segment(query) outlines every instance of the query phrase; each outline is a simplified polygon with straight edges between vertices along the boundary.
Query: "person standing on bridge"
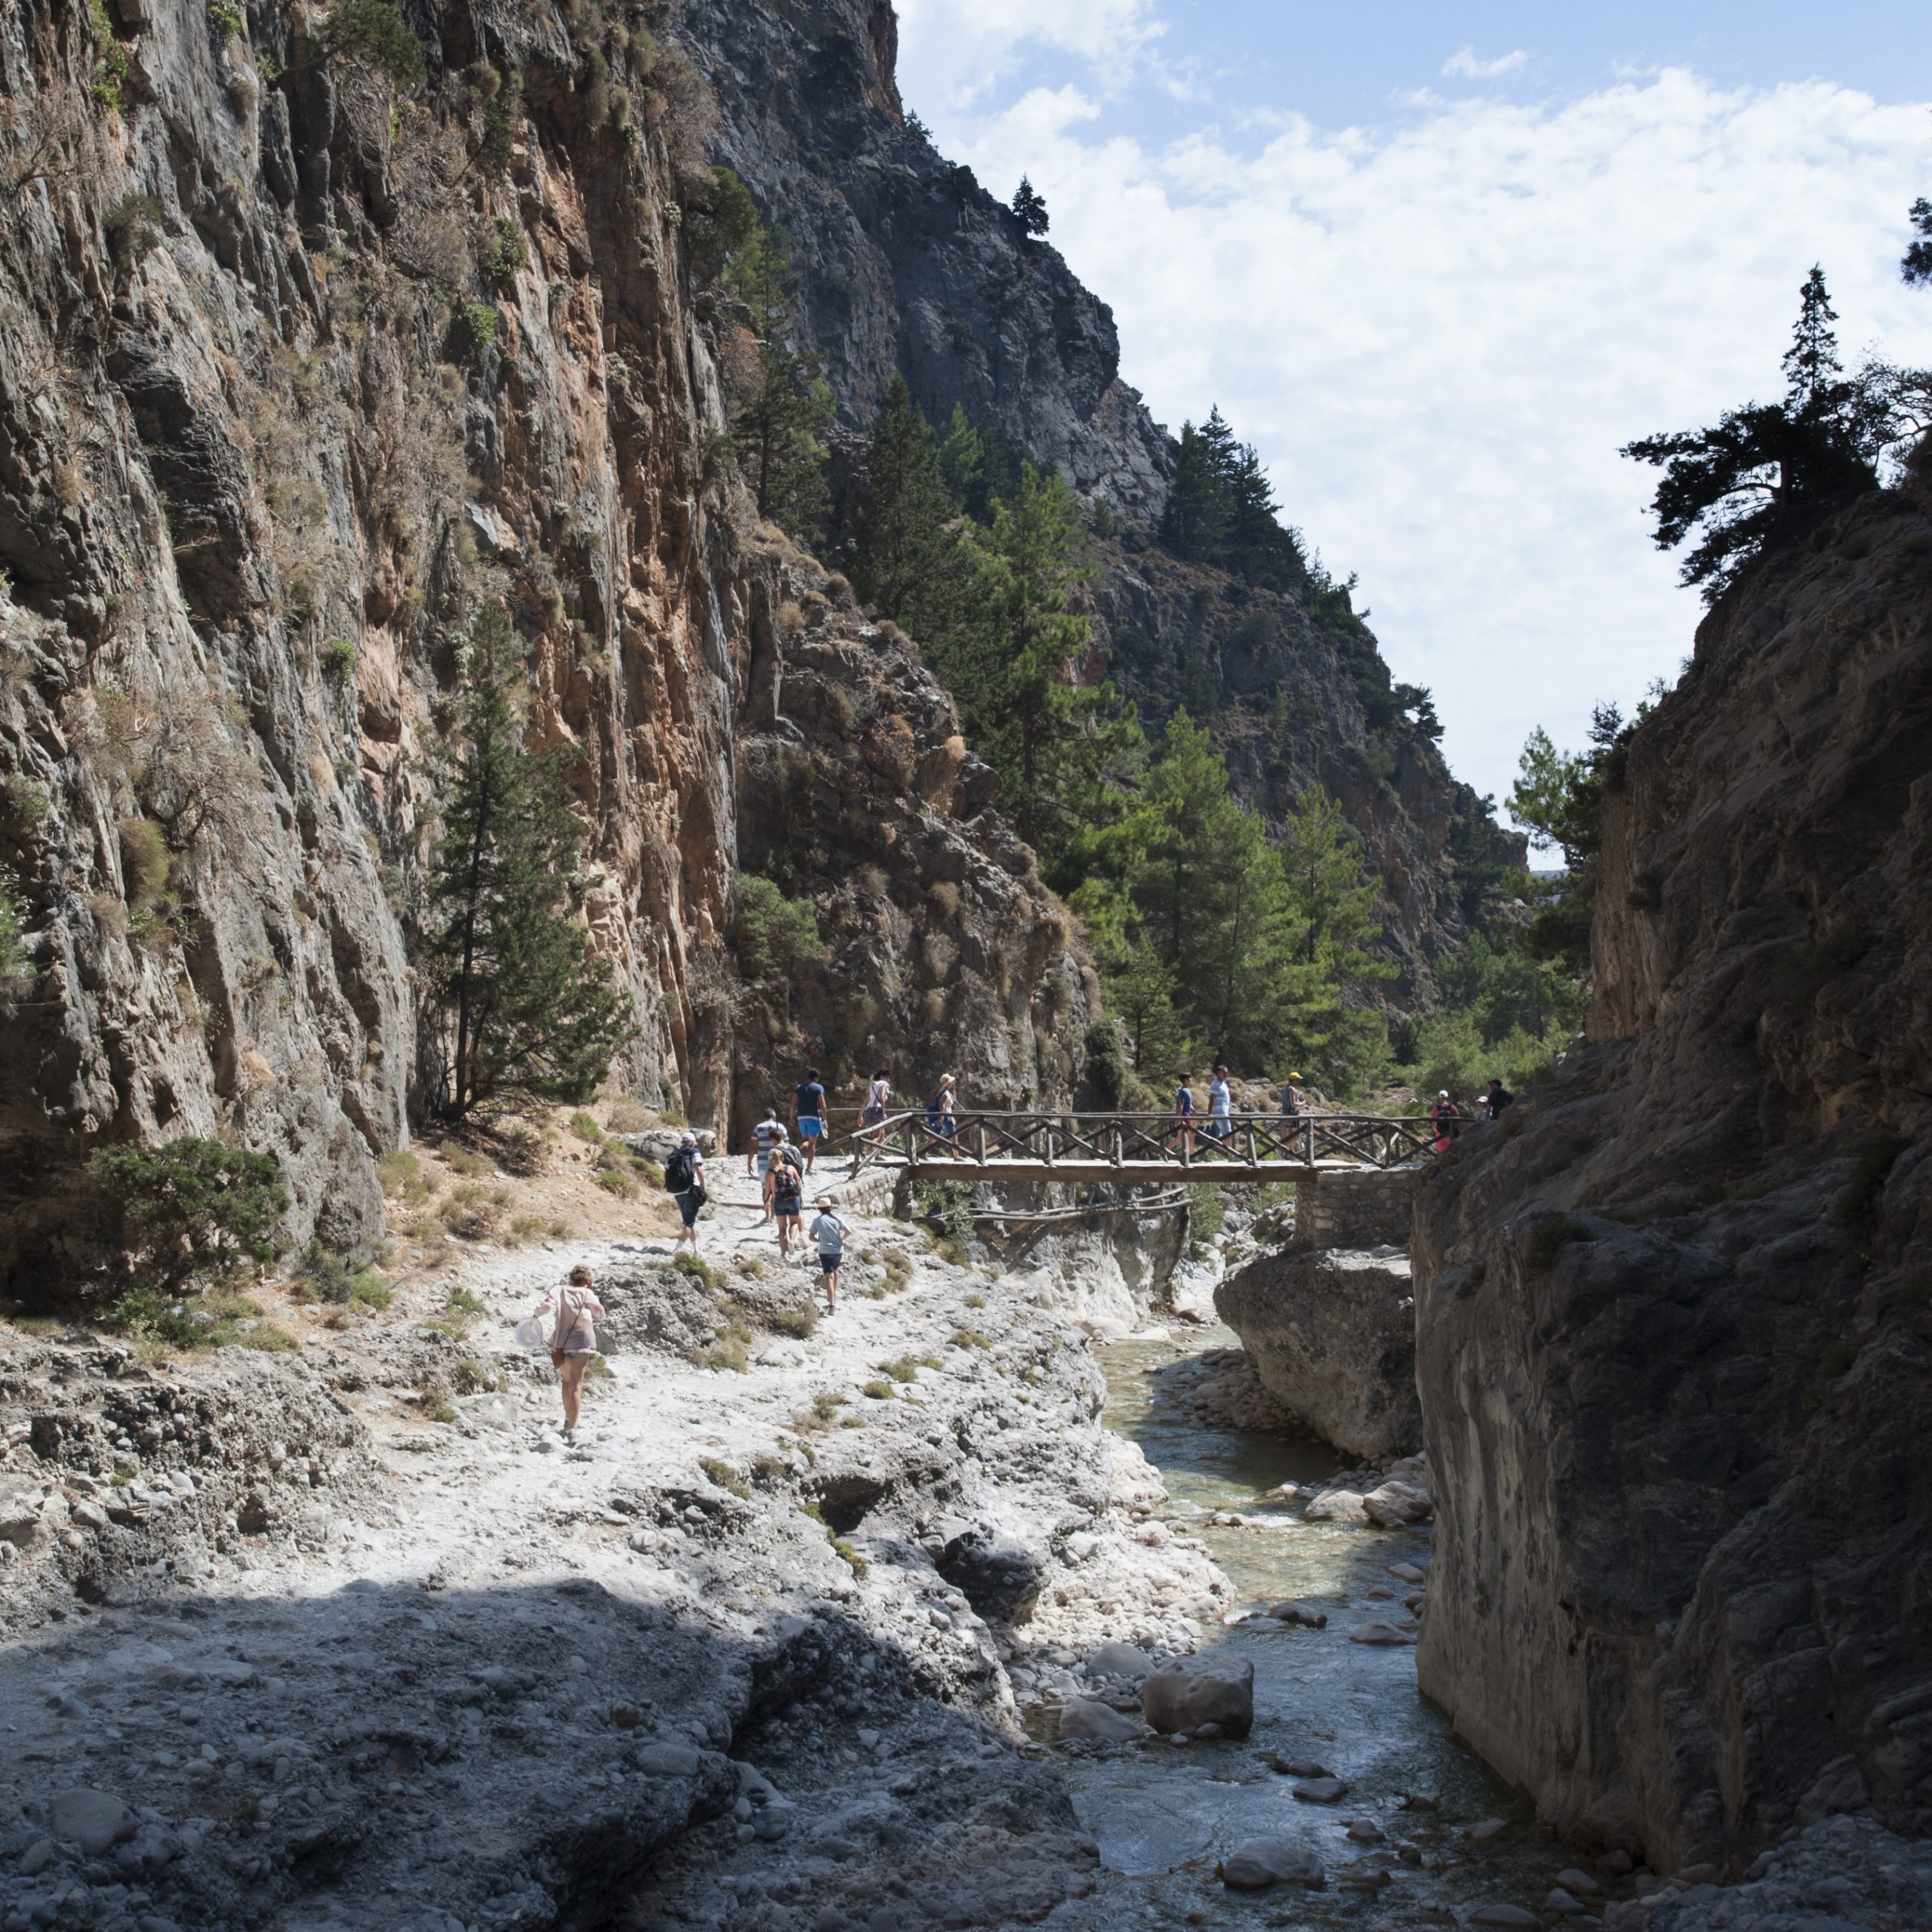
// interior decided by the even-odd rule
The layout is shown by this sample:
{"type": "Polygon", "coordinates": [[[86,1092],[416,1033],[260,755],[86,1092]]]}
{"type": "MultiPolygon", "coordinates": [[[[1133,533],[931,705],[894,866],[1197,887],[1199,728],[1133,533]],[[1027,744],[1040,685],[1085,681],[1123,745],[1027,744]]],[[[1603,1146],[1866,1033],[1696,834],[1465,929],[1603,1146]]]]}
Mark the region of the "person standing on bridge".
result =
{"type": "Polygon", "coordinates": [[[1304,1118],[1308,1109],[1300,1086],[1302,1077],[1298,1071],[1290,1071],[1282,1087],[1281,1095],[1281,1111],[1283,1139],[1291,1150],[1294,1149],[1303,1130],[1304,1118]]]}
{"type": "Polygon", "coordinates": [[[1479,1117],[1492,1121],[1499,1118],[1513,1100],[1513,1095],[1503,1087],[1499,1078],[1492,1077],[1488,1082],[1488,1091],[1478,1103],[1479,1117]]]}
{"type": "Polygon", "coordinates": [[[826,1123],[826,1094],[818,1072],[814,1069],[795,1088],[794,1103],[795,1121],[808,1175],[814,1164],[817,1140],[825,1134],[826,1123]]]}
{"type": "Polygon", "coordinates": [[[1182,1073],[1176,1096],[1174,1137],[1179,1140],[1183,1158],[1191,1159],[1194,1148],[1195,1103],[1189,1074],[1182,1073]]]}
{"type": "Polygon", "coordinates": [[[1447,1090],[1439,1090],[1437,1102],[1431,1111],[1430,1118],[1436,1132],[1432,1150],[1438,1155],[1448,1150],[1460,1133],[1461,1113],[1447,1090]]]}
{"type": "Polygon", "coordinates": [[[939,1088],[928,1103],[927,1111],[928,1130],[934,1139],[946,1143],[955,1160],[960,1158],[957,1142],[957,1123],[954,1111],[955,1102],[952,1075],[949,1072],[942,1075],[939,1088]]]}
{"type": "Polygon", "coordinates": [[[1224,1063],[1217,1063],[1208,1089],[1209,1112],[1205,1132],[1218,1142],[1225,1142],[1232,1128],[1231,1097],[1228,1066],[1224,1063]]]}
{"type": "Polygon", "coordinates": [[[870,1081],[861,1118],[863,1127],[881,1130],[872,1136],[875,1146],[882,1142],[882,1130],[891,1101],[891,1076],[889,1068],[881,1068],[877,1070],[870,1081]]]}

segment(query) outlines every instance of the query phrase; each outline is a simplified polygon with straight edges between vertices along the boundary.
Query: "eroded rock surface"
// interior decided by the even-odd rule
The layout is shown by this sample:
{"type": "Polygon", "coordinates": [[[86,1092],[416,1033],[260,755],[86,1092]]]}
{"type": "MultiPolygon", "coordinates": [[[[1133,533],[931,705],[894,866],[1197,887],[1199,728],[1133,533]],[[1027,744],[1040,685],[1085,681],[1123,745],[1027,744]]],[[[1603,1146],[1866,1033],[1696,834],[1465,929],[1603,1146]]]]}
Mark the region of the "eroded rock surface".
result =
{"type": "Polygon", "coordinates": [[[1610,774],[1590,1046],[1495,1126],[1469,1132],[1419,1189],[1415,1251],[1420,1385],[1438,1526],[1419,1675],[1466,1736],[1567,1833],[1645,1849],[1659,1871],[1705,1860],[1732,1874],[1775,1833],[1835,1814],[1863,1814],[1914,1834],[1932,1828],[1932,1663],[1922,1613],[1932,1484],[1926,1389],[1932,1336],[1924,1261],[1932,1186],[1932,511],[1922,485],[1864,498],[1798,550],[1761,564],[1703,623],[1694,663],[1610,774]]]}

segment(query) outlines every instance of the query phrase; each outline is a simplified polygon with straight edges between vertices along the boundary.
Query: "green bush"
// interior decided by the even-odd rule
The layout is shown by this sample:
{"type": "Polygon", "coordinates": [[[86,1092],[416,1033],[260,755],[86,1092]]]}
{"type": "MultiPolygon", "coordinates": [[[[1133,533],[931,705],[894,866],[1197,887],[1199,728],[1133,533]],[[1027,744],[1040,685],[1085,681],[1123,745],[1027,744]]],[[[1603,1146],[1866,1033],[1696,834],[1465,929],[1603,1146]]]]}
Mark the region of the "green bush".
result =
{"type": "Polygon", "coordinates": [[[776,882],[758,874],[740,873],[737,879],[737,938],[740,958],[754,977],[782,977],[823,962],[826,948],[810,901],[787,900],[776,882]]]}
{"type": "Polygon", "coordinates": [[[239,0],[208,0],[207,12],[210,23],[220,40],[246,38],[248,24],[239,0]]]}
{"type": "Polygon", "coordinates": [[[1087,1081],[1097,1105],[1103,1110],[1116,1110],[1123,1105],[1128,1075],[1117,1024],[1105,1019],[1094,1021],[1088,1028],[1084,1040],[1087,1081]]]}
{"type": "Polygon", "coordinates": [[[743,1499],[749,1499],[751,1494],[749,1487],[741,1476],[728,1464],[715,1457],[702,1457],[698,1459],[698,1466],[707,1478],[715,1486],[743,1499]]]}
{"type": "Polygon", "coordinates": [[[673,1269],[699,1281],[709,1288],[715,1289],[722,1286],[724,1277],[699,1257],[687,1251],[678,1254],[671,1263],[673,1269]]]}
{"type": "Polygon", "coordinates": [[[469,352],[473,358],[480,361],[495,341],[500,327],[500,316],[494,305],[484,302],[469,302],[463,305],[460,315],[461,326],[469,352]]]}
{"type": "Polygon", "coordinates": [[[131,909],[139,912],[153,906],[165,891],[172,863],[162,826],[152,820],[137,818],[122,820],[118,828],[125,896],[131,909]]]}
{"type": "Polygon", "coordinates": [[[349,1257],[327,1250],[319,1241],[312,1241],[303,1254],[294,1269],[295,1278],[318,1300],[326,1304],[343,1306],[352,1302],[358,1269],[349,1257]]]}
{"type": "Polygon", "coordinates": [[[358,646],[353,640],[334,637],[324,644],[318,655],[321,667],[325,675],[337,683],[347,684],[353,677],[358,656],[358,646]]]}
{"type": "Polygon", "coordinates": [[[278,1251],[277,1226],[290,1204],[275,1156],[229,1148],[213,1140],[185,1137],[158,1147],[116,1146],[97,1149],[88,1164],[89,1174],[119,1219],[121,1239],[131,1261],[135,1284],[171,1294],[192,1281],[214,1285],[232,1281],[252,1264],[266,1264],[278,1251]]]}
{"type": "Polygon", "coordinates": [[[479,268],[485,278],[494,286],[506,283],[528,264],[528,254],[524,235],[517,221],[509,216],[497,216],[490,222],[487,238],[479,251],[479,268]]]}
{"type": "Polygon", "coordinates": [[[421,85],[427,74],[423,45],[404,22],[395,0],[337,0],[321,29],[320,41],[328,55],[353,60],[386,76],[396,87],[407,90],[421,85]]]}

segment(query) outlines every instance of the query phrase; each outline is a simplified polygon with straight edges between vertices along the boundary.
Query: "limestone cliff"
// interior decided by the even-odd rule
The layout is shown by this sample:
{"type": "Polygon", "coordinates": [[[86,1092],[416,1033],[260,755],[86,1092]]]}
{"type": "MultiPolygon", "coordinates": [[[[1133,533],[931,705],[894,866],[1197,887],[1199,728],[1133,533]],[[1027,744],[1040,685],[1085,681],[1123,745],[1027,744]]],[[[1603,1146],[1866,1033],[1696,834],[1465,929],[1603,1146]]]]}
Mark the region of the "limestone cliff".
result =
{"type": "Polygon", "coordinates": [[[1932,1639],[1925,1614],[1932,1471],[1927,1440],[1932,1316],[1925,1245],[1932,1201],[1932,504],[1923,485],[1865,497],[1801,549],[1762,562],[1705,622],[1687,675],[1636,734],[1607,795],[1590,1044],[1552,1084],[1463,1141],[1419,1191],[1415,1249],[1420,1385],[1440,1527],[1419,1664],[1423,1684],[1478,1749],[1567,1833],[1644,1846],[1659,1872],[1707,1856],[1734,1864],[1784,1826],[1866,1808],[1897,1830],[1932,1827],[1932,1639]]]}
{"type": "Polygon", "coordinates": [[[1395,715],[1374,638],[1352,614],[1324,610],[1339,596],[1254,590],[1216,570],[1180,563],[1152,544],[1173,469],[1175,445],[1119,375],[1119,343],[1111,312],[967,169],[947,162],[902,107],[894,77],[897,26],[888,0],[808,0],[779,8],[763,0],[715,0],[686,16],[679,32],[718,99],[717,152],[749,184],[768,217],[781,225],[798,284],[802,332],[823,361],[848,445],[869,428],[897,372],[931,420],[943,423],[956,406],[1063,475],[1096,506],[1096,675],[1110,675],[1133,696],[1149,726],[1161,725],[1182,703],[1213,724],[1244,800],[1278,820],[1306,785],[1318,781],[1342,801],[1385,885],[1385,915],[1401,996],[1426,1001],[1434,988],[1429,961],[1468,934],[1498,867],[1523,862],[1521,839],[1499,830],[1477,795],[1453,778],[1433,742],[1395,715]]]}
{"type": "Polygon", "coordinates": [[[409,944],[430,810],[430,750],[447,730],[462,633],[481,595],[505,596],[528,651],[530,728],[540,743],[575,746],[596,943],[617,961],[640,1030],[616,1074],[626,1089],[721,1124],[734,1104],[734,874],[785,854],[829,939],[857,918],[880,1002],[823,1008],[798,1048],[851,1071],[917,1033],[920,1055],[1029,1092],[1063,1091],[1078,1056],[1087,992],[1066,927],[996,814],[942,692],[829,592],[824,573],[756,521],[715,453],[724,423],[714,346],[678,217],[710,111],[690,66],[649,34],[662,9],[561,16],[488,5],[407,10],[428,51],[428,85],[400,97],[367,64],[326,49],[309,10],[123,0],[117,14],[38,0],[0,40],[0,860],[20,884],[32,967],[0,1035],[0,1281],[32,1292],[91,1260],[73,1165],[99,1140],[216,1133],[280,1155],[297,1198],[291,1232],[352,1244],[380,1231],[374,1159],[405,1138],[423,1097],[409,944]],[[783,784],[787,771],[844,811],[835,827],[783,784]]]}

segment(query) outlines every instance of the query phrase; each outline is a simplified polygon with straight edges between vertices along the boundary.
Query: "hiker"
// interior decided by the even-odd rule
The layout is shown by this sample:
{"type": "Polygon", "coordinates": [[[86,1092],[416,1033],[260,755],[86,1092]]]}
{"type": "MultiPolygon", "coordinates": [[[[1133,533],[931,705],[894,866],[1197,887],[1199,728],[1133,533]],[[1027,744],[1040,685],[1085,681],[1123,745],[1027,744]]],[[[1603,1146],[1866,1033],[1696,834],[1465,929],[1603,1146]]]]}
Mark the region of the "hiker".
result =
{"type": "Polygon", "coordinates": [[[1195,1104],[1189,1075],[1184,1073],[1180,1076],[1175,1103],[1175,1125],[1172,1133],[1180,1140],[1183,1158],[1191,1158],[1193,1150],[1195,1104]]]}
{"type": "Polygon", "coordinates": [[[1283,1138],[1292,1151],[1303,1130],[1303,1118],[1308,1110],[1300,1084],[1303,1076],[1297,1071],[1290,1071],[1281,1088],[1280,1102],[1283,1138]]]}
{"type": "Polygon", "coordinates": [[[957,1142],[957,1124],[954,1113],[955,1099],[952,1075],[949,1072],[942,1075],[939,1088],[926,1106],[926,1122],[928,1133],[933,1138],[947,1143],[955,1159],[960,1158],[957,1142]]]}
{"type": "Polygon", "coordinates": [[[594,1293],[594,1277],[589,1266],[580,1264],[571,1269],[565,1284],[549,1290],[534,1312],[539,1320],[555,1311],[549,1345],[552,1362],[560,1375],[564,1421],[563,1435],[565,1442],[575,1447],[583,1379],[591,1359],[598,1352],[594,1320],[605,1312],[594,1293]]]}
{"type": "Polygon", "coordinates": [[[1497,1120],[1513,1100],[1513,1094],[1506,1089],[1499,1078],[1492,1076],[1488,1083],[1488,1091],[1478,1106],[1481,1118],[1492,1121],[1497,1120]]]}
{"type": "Polygon", "coordinates": [[[1429,1116],[1436,1131],[1432,1150],[1438,1155],[1448,1150],[1460,1132],[1460,1112],[1447,1090],[1439,1090],[1437,1102],[1429,1116]]]}
{"type": "Polygon", "coordinates": [[[814,1069],[794,1089],[794,1118],[808,1174],[811,1171],[815,1159],[817,1143],[826,1131],[826,1094],[818,1072],[814,1069]]]}
{"type": "Polygon", "coordinates": [[[803,1160],[798,1150],[791,1145],[780,1127],[779,1140],[772,1155],[768,1177],[770,1216],[776,1220],[777,1241],[782,1259],[789,1258],[791,1238],[800,1235],[803,1160]]]}
{"type": "Polygon", "coordinates": [[[1225,1141],[1232,1130],[1231,1091],[1228,1078],[1229,1069],[1225,1063],[1217,1063],[1208,1088],[1209,1115],[1205,1132],[1218,1142],[1225,1141]]]}
{"type": "MultiPolygon", "coordinates": [[[[862,1124],[867,1128],[882,1128],[891,1103],[891,1078],[889,1069],[881,1068],[875,1072],[869,1084],[862,1115],[862,1124]]],[[[882,1132],[872,1136],[875,1144],[883,1140],[882,1132]]]]}
{"type": "Polygon", "coordinates": [[[850,1226],[834,1211],[832,1196],[821,1195],[815,1204],[819,1211],[808,1231],[817,1241],[829,1313],[835,1310],[844,1241],[850,1226]]]}
{"type": "Polygon", "coordinates": [[[761,1194],[766,1207],[760,1225],[770,1220],[770,1172],[773,1150],[786,1137],[784,1128],[777,1118],[775,1108],[768,1106],[764,1117],[754,1128],[747,1152],[747,1177],[752,1177],[755,1164],[756,1177],[761,1181],[761,1194]]]}
{"type": "Polygon", "coordinates": [[[694,1254],[697,1248],[696,1225],[699,1211],[708,1198],[703,1182],[703,1161],[694,1134],[688,1131],[682,1135],[679,1146],[673,1152],[665,1168],[665,1185],[678,1207],[683,1224],[673,1250],[688,1241],[694,1254]]]}

